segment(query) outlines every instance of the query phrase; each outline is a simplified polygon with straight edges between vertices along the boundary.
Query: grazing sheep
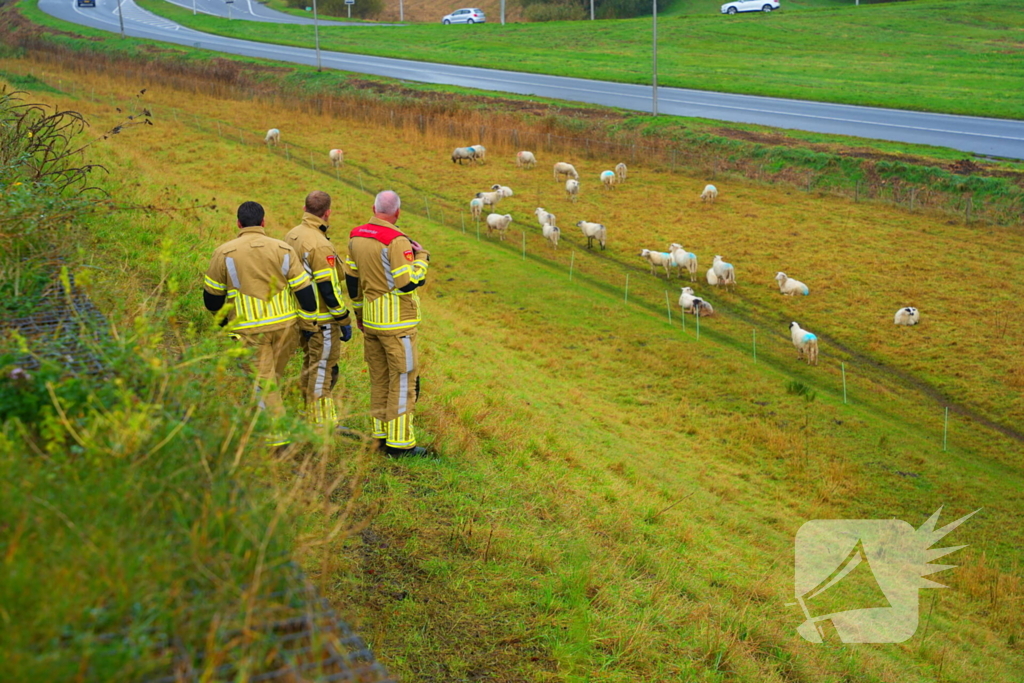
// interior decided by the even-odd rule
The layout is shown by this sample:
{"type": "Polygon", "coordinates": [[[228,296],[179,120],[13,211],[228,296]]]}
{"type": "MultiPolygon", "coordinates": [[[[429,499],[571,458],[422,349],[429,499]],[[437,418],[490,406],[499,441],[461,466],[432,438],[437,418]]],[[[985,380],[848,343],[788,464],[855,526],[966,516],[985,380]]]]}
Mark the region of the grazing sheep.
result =
{"type": "Polygon", "coordinates": [[[604,187],[614,189],[615,186],[618,180],[616,174],[610,170],[605,170],[600,175],[600,179],[604,187]]]}
{"type": "Polygon", "coordinates": [[[329,158],[333,166],[337,168],[344,163],[344,155],[343,150],[339,149],[332,149],[329,153],[329,158]]]}
{"type": "Polygon", "coordinates": [[[482,200],[484,207],[494,207],[503,197],[502,193],[495,191],[489,192],[480,192],[476,194],[476,197],[482,200]]]}
{"type": "Polygon", "coordinates": [[[505,233],[512,221],[512,216],[508,214],[504,215],[492,213],[487,216],[486,222],[488,229],[488,236],[494,230],[499,231],[499,236],[502,241],[505,239],[505,233]]]}
{"type": "Polygon", "coordinates": [[[706,273],[706,277],[708,284],[712,286],[716,286],[719,284],[719,280],[717,276],[714,271],[714,266],[708,269],[706,273]]]}
{"type": "Polygon", "coordinates": [[[606,246],[606,227],[602,224],[583,221],[579,221],[576,225],[580,228],[583,234],[588,240],[588,249],[592,248],[594,239],[597,239],[601,246],[601,249],[604,250],[606,246]]]}
{"type": "Polygon", "coordinates": [[[818,357],[818,344],[816,335],[800,327],[797,322],[790,322],[791,335],[793,343],[798,352],[798,359],[802,359],[806,357],[807,363],[817,365],[818,357]]]}
{"type": "Polygon", "coordinates": [[[664,268],[667,280],[669,276],[669,270],[673,263],[672,255],[668,253],[652,251],[648,249],[642,249],[638,256],[650,263],[652,275],[656,275],[656,267],[660,266],[664,268]]]}
{"type": "Polygon", "coordinates": [[[451,158],[453,163],[458,162],[461,166],[463,161],[469,160],[473,162],[476,158],[476,151],[470,147],[461,147],[455,149],[452,153],[451,158]]]}
{"type": "Polygon", "coordinates": [[[809,295],[809,289],[806,284],[794,279],[790,278],[783,272],[778,272],[775,278],[778,283],[781,294],[793,296],[798,294],[809,295]]]}
{"type": "Polygon", "coordinates": [[[684,313],[690,313],[700,317],[707,317],[714,314],[713,306],[700,297],[695,296],[691,287],[683,287],[681,290],[681,295],[679,299],[679,304],[684,313]]]}
{"type": "Polygon", "coordinates": [[[496,184],[492,186],[491,190],[497,192],[501,193],[503,197],[507,198],[513,196],[513,192],[511,188],[496,184]]]}
{"type": "Polygon", "coordinates": [[[566,181],[565,188],[567,196],[574,203],[578,200],[579,188],[579,181],[574,179],[570,179],[566,181]]]}
{"type": "Polygon", "coordinates": [[[516,162],[516,166],[519,168],[532,168],[536,165],[537,161],[534,154],[529,151],[521,151],[517,153],[516,162]]]}
{"type": "Polygon", "coordinates": [[[564,175],[568,178],[579,180],[579,175],[573,165],[565,162],[559,162],[554,165],[554,178],[556,181],[560,179],[558,175],[564,175]]]}
{"type": "Polygon", "coordinates": [[[475,152],[475,160],[481,163],[485,160],[486,154],[486,149],[481,145],[473,145],[469,147],[475,152]]]}
{"type": "Polygon", "coordinates": [[[265,143],[269,145],[273,143],[275,145],[280,144],[280,133],[279,129],[272,128],[267,131],[265,138],[265,143]]]}
{"type": "Polygon", "coordinates": [[[623,163],[618,163],[615,167],[615,173],[617,177],[619,184],[625,181],[627,177],[627,166],[623,163]]]}
{"type": "Polygon", "coordinates": [[[714,203],[717,198],[718,194],[718,189],[713,185],[707,184],[704,189],[700,196],[702,202],[714,203]]]}
{"type": "Polygon", "coordinates": [[[712,267],[720,285],[736,285],[735,273],[733,265],[722,260],[721,256],[715,255],[712,267]]]}
{"type": "Polygon", "coordinates": [[[555,226],[557,217],[539,206],[535,211],[535,214],[542,228],[546,225],[555,226]]]}
{"type": "Polygon", "coordinates": [[[483,199],[475,198],[470,201],[470,209],[473,219],[479,221],[481,217],[484,206],[483,199]]]}
{"type": "Polygon", "coordinates": [[[907,326],[919,324],[920,319],[919,310],[913,307],[905,307],[900,309],[895,313],[894,320],[894,324],[899,325],[905,325],[907,326]]]}
{"type": "Polygon", "coordinates": [[[545,223],[541,225],[543,237],[547,239],[552,243],[554,248],[557,249],[558,244],[560,237],[560,229],[552,224],[545,223]]]}
{"type": "Polygon", "coordinates": [[[672,256],[673,266],[679,269],[679,275],[681,278],[683,270],[688,271],[691,282],[695,282],[697,277],[697,256],[683,247],[676,243],[672,243],[669,248],[672,256]]]}

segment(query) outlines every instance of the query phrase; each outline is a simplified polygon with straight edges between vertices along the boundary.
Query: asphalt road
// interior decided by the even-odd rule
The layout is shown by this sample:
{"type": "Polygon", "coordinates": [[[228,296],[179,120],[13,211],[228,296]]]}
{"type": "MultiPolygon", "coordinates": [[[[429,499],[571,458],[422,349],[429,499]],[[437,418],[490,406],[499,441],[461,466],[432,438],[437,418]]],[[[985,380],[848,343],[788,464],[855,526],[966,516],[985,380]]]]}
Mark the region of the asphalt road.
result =
{"type": "MultiPolygon", "coordinates": [[[[1024,121],[958,116],[721,93],[674,88],[658,88],[659,114],[700,118],[950,148],[982,155],[1024,160],[1024,121]]],[[[330,52],[321,52],[322,67],[435,84],[442,84],[618,107],[638,111],[651,111],[652,87],[599,81],[330,52]]],[[[126,35],[245,56],[316,65],[315,50],[274,45],[217,36],[189,29],[139,8],[132,0],[121,0],[126,35]]],[[[119,30],[116,0],[97,0],[97,8],[78,8],[73,0],[39,0],[39,8],[51,15],[71,22],[115,32],[119,30]]],[[[309,19],[278,13],[250,0],[235,0],[231,15],[258,21],[278,21],[284,23],[312,23],[309,19]]],[[[195,0],[206,12],[226,16],[226,6],[222,0],[195,0]]],[[[175,0],[177,4],[191,7],[189,0],[175,0]]]]}

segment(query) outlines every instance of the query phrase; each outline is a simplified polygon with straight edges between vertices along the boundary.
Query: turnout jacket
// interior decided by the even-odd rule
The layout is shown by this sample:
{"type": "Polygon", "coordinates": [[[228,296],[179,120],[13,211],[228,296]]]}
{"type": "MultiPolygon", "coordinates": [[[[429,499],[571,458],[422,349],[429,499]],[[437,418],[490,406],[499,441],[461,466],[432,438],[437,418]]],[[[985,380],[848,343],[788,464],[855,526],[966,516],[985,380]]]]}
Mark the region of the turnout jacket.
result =
{"type": "Polygon", "coordinates": [[[309,298],[310,276],[303,268],[299,258],[292,248],[284,242],[267,236],[262,226],[242,228],[236,238],[222,245],[215,250],[205,277],[204,287],[208,308],[215,311],[220,309],[225,299],[228,306],[228,321],[231,331],[240,334],[253,334],[277,330],[294,325],[297,318],[313,320],[315,307],[311,305],[297,306],[294,292],[300,295],[300,301],[309,298]]]}
{"type": "Polygon", "coordinates": [[[395,226],[385,221],[376,219],[352,230],[350,235],[349,254],[345,262],[345,271],[348,290],[357,317],[362,323],[365,331],[381,336],[399,336],[416,327],[421,319],[419,298],[416,290],[425,283],[430,253],[424,250],[415,250],[410,239],[395,226]]]}
{"type": "Polygon", "coordinates": [[[298,255],[304,269],[314,282],[317,302],[316,325],[324,325],[336,322],[342,325],[350,324],[349,313],[343,302],[339,274],[343,264],[327,234],[328,227],[320,217],[304,212],[302,222],[288,233],[284,241],[293,248],[298,255]]]}

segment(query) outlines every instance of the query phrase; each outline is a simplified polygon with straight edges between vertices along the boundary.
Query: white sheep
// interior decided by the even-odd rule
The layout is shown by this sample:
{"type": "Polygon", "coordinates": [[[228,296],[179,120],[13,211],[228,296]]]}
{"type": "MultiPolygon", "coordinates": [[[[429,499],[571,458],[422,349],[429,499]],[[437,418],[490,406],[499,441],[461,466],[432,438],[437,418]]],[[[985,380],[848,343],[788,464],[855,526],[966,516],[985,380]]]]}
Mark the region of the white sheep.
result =
{"type": "Polygon", "coordinates": [[[568,179],[565,184],[565,188],[567,196],[574,203],[578,200],[579,190],[579,181],[574,179],[568,179]]]}
{"type": "Polygon", "coordinates": [[[495,191],[489,192],[480,192],[476,194],[476,197],[482,200],[484,207],[494,207],[503,197],[502,193],[495,191]]]}
{"type": "Polygon", "coordinates": [[[576,225],[580,228],[583,234],[588,240],[588,249],[592,248],[594,239],[597,239],[601,246],[601,249],[604,250],[606,246],[606,227],[602,224],[584,221],[579,221],[576,225]]]}
{"type": "Polygon", "coordinates": [[[267,131],[265,138],[265,143],[269,145],[272,144],[276,145],[280,143],[280,139],[281,135],[279,129],[275,128],[272,128],[267,131]]]}
{"type": "Polygon", "coordinates": [[[694,290],[690,287],[682,287],[679,300],[679,304],[684,313],[690,313],[700,317],[707,317],[714,314],[713,306],[703,299],[694,295],[694,290]]]}
{"type": "Polygon", "coordinates": [[[512,216],[508,214],[504,215],[492,213],[487,216],[486,222],[488,229],[488,236],[494,230],[499,231],[499,236],[502,241],[505,239],[505,234],[512,221],[512,216]]]}
{"type": "Polygon", "coordinates": [[[486,150],[484,146],[480,145],[473,145],[469,147],[474,151],[475,155],[475,160],[481,163],[485,160],[486,154],[486,150]]]}
{"type": "Polygon", "coordinates": [[[667,280],[669,276],[669,270],[673,263],[671,254],[663,252],[658,252],[647,249],[642,249],[639,254],[640,258],[648,261],[651,267],[651,274],[656,276],[656,267],[660,266],[664,268],[667,280]]]}
{"type": "Polygon", "coordinates": [[[798,359],[806,358],[808,364],[812,364],[817,365],[818,357],[818,344],[816,335],[800,327],[797,322],[791,322],[789,326],[793,343],[798,353],[798,359]]]}
{"type": "Polygon", "coordinates": [[[688,251],[678,243],[672,243],[669,248],[670,253],[673,261],[672,265],[679,270],[679,276],[681,277],[684,270],[688,272],[692,283],[696,281],[698,264],[696,255],[688,251]]]}
{"type": "Polygon", "coordinates": [[[895,313],[894,320],[894,324],[899,325],[904,325],[908,326],[918,324],[920,320],[920,315],[918,309],[911,307],[905,307],[900,309],[895,313]]]}
{"type": "Polygon", "coordinates": [[[709,285],[714,286],[718,286],[719,282],[718,278],[714,271],[714,267],[712,266],[707,270],[706,274],[706,278],[709,285]]]}
{"type": "Polygon", "coordinates": [[[478,198],[473,198],[470,202],[469,206],[473,219],[479,221],[481,217],[484,206],[483,200],[478,198]]]}
{"type": "Polygon", "coordinates": [[[516,166],[519,168],[532,168],[536,165],[537,161],[534,154],[529,151],[521,151],[517,153],[516,162],[516,166]]]}
{"type": "Polygon", "coordinates": [[[781,294],[792,296],[798,294],[809,295],[809,289],[806,284],[794,279],[790,278],[783,272],[778,272],[775,278],[779,286],[781,294]]]}
{"type": "Polygon", "coordinates": [[[618,179],[614,171],[608,170],[604,170],[600,175],[600,179],[604,187],[614,189],[618,179]]]}
{"type": "Polygon", "coordinates": [[[718,189],[713,185],[709,184],[705,186],[705,187],[700,196],[702,202],[706,202],[713,203],[717,199],[718,193],[718,189]]]}
{"type": "Polygon", "coordinates": [[[513,192],[511,188],[507,186],[503,186],[496,184],[492,186],[491,190],[497,192],[501,193],[503,197],[507,198],[513,196],[513,192]]]}
{"type": "Polygon", "coordinates": [[[565,162],[559,162],[554,164],[554,178],[556,181],[560,179],[558,175],[564,175],[568,178],[579,180],[579,175],[573,165],[565,162]]]}
{"type": "Polygon", "coordinates": [[[712,267],[720,285],[736,285],[735,271],[733,265],[722,260],[721,255],[715,255],[712,267]]]}
{"type": "Polygon", "coordinates": [[[461,166],[463,161],[467,160],[472,161],[476,159],[476,151],[470,147],[458,147],[452,153],[451,158],[453,163],[458,162],[461,166]]]}
{"type": "Polygon", "coordinates": [[[627,166],[623,163],[619,162],[615,167],[615,173],[617,177],[619,184],[625,181],[627,177],[627,166]]]}
{"type": "Polygon", "coordinates": [[[539,206],[535,211],[535,214],[542,229],[545,225],[556,226],[556,218],[557,217],[539,206]]]}
{"type": "Polygon", "coordinates": [[[542,224],[542,236],[550,241],[555,249],[557,248],[560,237],[560,229],[554,225],[545,223],[546,224],[542,224]]]}
{"type": "Polygon", "coordinates": [[[333,166],[337,168],[344,163],[344,155],[343,150],[339,149],[332,149],[329,153],[329,158],[333,166]]]}

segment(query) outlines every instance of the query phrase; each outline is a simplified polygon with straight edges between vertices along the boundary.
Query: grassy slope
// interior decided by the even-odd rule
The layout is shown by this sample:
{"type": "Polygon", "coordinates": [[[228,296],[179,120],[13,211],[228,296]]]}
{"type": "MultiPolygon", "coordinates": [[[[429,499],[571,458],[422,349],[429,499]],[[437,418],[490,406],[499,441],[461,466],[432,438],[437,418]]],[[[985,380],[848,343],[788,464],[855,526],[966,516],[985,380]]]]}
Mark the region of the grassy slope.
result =
{"type": "MultiPolygon", "coordinates": [[[[985,116],[1023,118],[1024,111],[1017,93],[1022,65],[1021,36],[1024,14],[1002,12],[1003,6],[994,0],[953,0],[938,2],[919,2],[728,18],[721,16],[682,16],[664,21],[659,27],[659,83],[669,86],[985,116]]],[[[322,49],[636,83],[649,83],[649,20],[638,19],[610,22],[488,25],[466,30],[430,25],[357,28],[326,28],[321,34],[322,49]]],[[[313,37],[309,28],[236,22],[204,16],[194,17],[187,10],[154,0],[144,0],[143,7],[203,31],[257,40],[312,47],[313,37]]]]}
{"type": "MultiPolygon", "coordinates": [[[[983,548],[995,564],[1010,568],[1021,509],[1020,448],[978,431],[954,430],[952,452],[940,454],[932,404],[894,385],[854,378],[853,406],[839,404],[832,362],[813,372],[793,363],[784,340],[767,332],[758,366],[727,343],[736,321],[728,315],[707,321],[700,344],[642,306],[660,299],[663,285],[632,271],[633,306],[599,284],[619,281],[625,270],[577,250],[575,267],[594,283],[567,285],[565,247],[553,266],[462,234],[419,217],[412,183],[434,187],[482,186],[495,176],[518,189],[509,206],[520,222],[537,198],[567,218],[578,210],[620,217],[624,206],[653,186],[641,167],[617,197],[598,197],[589,184],[579,209],[569,212],[543,170],[518,177],[496,153],[488,167],[460,169],[436,158],[452,142],[390,132],[404,152],[379,161],[380,130],[256,105],[196,98],[150,89],[160,127],[132,150],[101,159],[139,183],[139,197],[215,198],[225,208],[258,192],[270,211],[272,231],[282,232],[295,217],[295,199],[312,187],[325,186],[336,196],[335,226],[363,220],[369,196],[310,170],[296,149],[292,162],[217,136],[206,116],[234,122],[253,133],[277,124],[294,143],[300,128],[316,131],[300,141],[320,150],[341,139],[350,160],[345,177],[360,173],[369,187],[387,183],[404,192],[409,213],[403,222],[434,250],[432,285],[426,293],[424,423],[448,457],[439,463],[377,463],[364,497],[385,507],[377,522],[343,551],[305,557],[338,602],[357,614],[380,655],[410,681],[490,675],[493,680],[874,680],[1012,680],[1021,656],[1006,647],[1007,631],[990,628],[1007,618],[1006,605],[986,601],[994,579],[977,557],[983,548]],[[878,648],[810,647],[792,634],[797,619],[782,603],[790,599],[791,538],[804,518],[834,516],[899,517],[916,523],[944,502],[950,515],[984,505],[988,512],[952,540],[978,548],[951,578],[960,591],[939,591],[928,641],[878,648]],[[808,408],[811,435],[805,443],[800,403],[782,388],[794,376],[816,386],[820,398],[808,408]],[[200,115],[204,130],[171,119],[171,104],[200,115]]],[[[655,206],[649,220],[632,228],[638,241],[665,240],[668,225],[692,225],[690,248],[713,237],[750,250],[739,293],[778,313],[833,300],[832,324],[848,335],[872,308],[836,302],[851,294],[838,287],[801,301],[780,300],[752,268],[772,258],[758,238],[805,211],[849,216],[842,230],[864,230],[864,246],[876,250],[919,229],[917,217],[733,183],[712,213],[687,203],[655,206]],[[744,230],[723,221],[734,212],[763,221],[744,230]],[[892,220],[888,231],[874,229],[880,217],[892,220]]],[[[200,270],[209,248],[229,234],[227,210],[192,221],[147,223],[138,240],[113,240],[96,257],[129,262],[149,242],[176,238],[183,231],[199,235],[199,247],[177,255],[178,268],[200,270]]],[[[357,350],[347,350],[342,377],[357,412],[362,410],[364,380],[357,350]]],[[[633,245],[614,231],[610,254],[629,262],[633,245]]],[[[932,348],[920,361],[939,374],[950,357],[932,348]]],[[[865,264],[855,259],[835,264],[837,273],[864,278],[865,264]]],[[[821,239],[837,228],[805,219],[800,228],[821,239]]],[[[988,349],[960,352],[977,366],[985,367],[988,349]]],[[[118,85],[88,76],[80,84],[117,92],[118,85]]],[[[659,176],[657,182],[694,186],[698,178],[659,176]]],[[[726,309],[744,300],[714,293],[715,303],[726,309]]],[[[102,121],[111,106],[81,105],[102,121]]],[[[528,250],[541,255],[544,246],[532,230],[528,250]]],[[[965,232],[934,248],[945,253],[965,232]]],[[[1016,577],[1002,575],[1004,592],[1016,577]]]]}

